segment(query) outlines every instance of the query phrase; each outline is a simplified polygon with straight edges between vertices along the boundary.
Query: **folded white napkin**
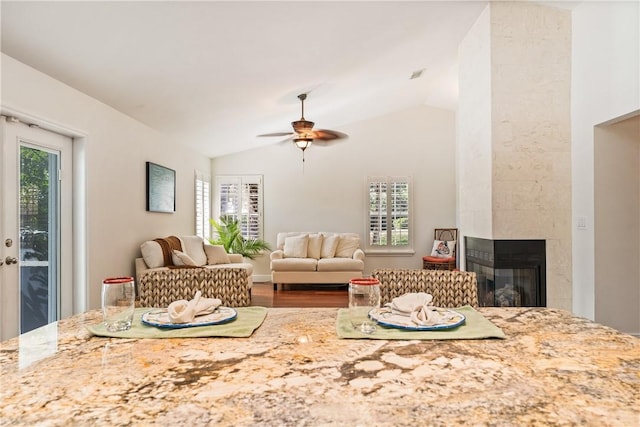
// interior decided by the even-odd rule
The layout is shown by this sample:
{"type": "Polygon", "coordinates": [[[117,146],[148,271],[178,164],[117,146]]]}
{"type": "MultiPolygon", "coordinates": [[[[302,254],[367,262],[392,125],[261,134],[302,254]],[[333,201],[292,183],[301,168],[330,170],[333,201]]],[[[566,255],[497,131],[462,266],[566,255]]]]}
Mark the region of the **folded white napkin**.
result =
{"type": "Polygon", "coordinates": [[[420,292],[422,293],[408,293],[392,299],[391,303],[388,304],[394,314],[397,314],[409,316],[417,307],[430,306],[434,297],[430,294],[420,292]]]}
{"type": "Polygon", "coordinates": [[[186,300],[180,300],[170,303],[167,309],[169,317],[172,323],[190,323],[198,316],[212,313],[215,309],[221,305],[221,300],[216,298],[201,298],[201,291],[197,291],[193,299],[188,301],[186,300]]]}
{"type": "Polygon", "coordinates": [[[399,297],[393,298],[391,302],[387,304],[393,314],[405,317],[409,317],[412,323],[419,326],[429,326],[438,324],[448,320],[451,316],[438,310],[438,308],[432,305],[433,295],[426,293],[408,293],[399,297]]]}

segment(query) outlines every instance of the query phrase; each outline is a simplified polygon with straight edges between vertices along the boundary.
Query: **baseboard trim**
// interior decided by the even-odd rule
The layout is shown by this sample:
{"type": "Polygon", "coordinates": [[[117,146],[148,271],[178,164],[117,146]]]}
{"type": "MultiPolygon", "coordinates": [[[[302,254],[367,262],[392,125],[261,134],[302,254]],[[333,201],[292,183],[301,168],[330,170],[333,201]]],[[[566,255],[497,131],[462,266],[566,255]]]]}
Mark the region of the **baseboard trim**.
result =
{"type": "Polygon", "coordinates": [[[269,275],[253,275],[253,282],[256,283],[270,282],[271,280],[271,276],[269,275]]]}

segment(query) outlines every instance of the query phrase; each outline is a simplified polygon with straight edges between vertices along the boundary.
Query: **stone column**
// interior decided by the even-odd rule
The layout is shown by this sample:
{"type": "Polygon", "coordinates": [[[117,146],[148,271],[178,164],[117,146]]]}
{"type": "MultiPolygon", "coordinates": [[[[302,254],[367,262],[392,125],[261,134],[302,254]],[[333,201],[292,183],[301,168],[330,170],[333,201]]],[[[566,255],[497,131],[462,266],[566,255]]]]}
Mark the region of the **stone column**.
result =
{"type": "Polygon", "coordinates": [[[461,44],[459,51],[460,67],[460,87],[457,123],[460,226],[462,235],[494,239],[546,239],[547,285],[547,306],[571,309],[571,148],[570,136],[571,16],[569,11],[525,2],[491,2],[461,44]]]}

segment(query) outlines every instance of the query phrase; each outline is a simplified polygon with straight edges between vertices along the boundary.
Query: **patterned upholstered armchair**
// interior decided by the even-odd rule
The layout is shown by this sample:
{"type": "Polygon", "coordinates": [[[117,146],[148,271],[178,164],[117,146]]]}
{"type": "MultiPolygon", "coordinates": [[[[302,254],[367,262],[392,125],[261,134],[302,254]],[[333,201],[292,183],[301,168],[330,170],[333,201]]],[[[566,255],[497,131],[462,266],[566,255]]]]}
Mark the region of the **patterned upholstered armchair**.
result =
{"type": "Polygon", "coordinates": [[[458,307],[466,305],[477,307],[478,303],[476,274],[472,272],[443,270],[391,269],[378,269],[373,271],[372,276],[380,281],[381,299],[382,304],[389,302],[395,297],[412,292],[425,292],[433,295],[433,305],[441,307],[458,307]]]}

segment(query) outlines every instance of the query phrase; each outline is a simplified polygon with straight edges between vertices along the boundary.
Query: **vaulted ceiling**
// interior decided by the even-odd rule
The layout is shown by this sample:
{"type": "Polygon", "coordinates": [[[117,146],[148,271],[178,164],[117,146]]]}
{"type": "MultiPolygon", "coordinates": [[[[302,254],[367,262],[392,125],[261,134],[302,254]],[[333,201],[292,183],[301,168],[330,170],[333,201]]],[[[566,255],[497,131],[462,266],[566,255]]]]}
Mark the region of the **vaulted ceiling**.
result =
{"type": "Polygon", "coordinates": [[[316,127],[335,129],[350,123],[423,104],[450,109],[455,109],[457,90],[457,46],[487,3],[483,1],[340,2],[320,1],[257,2],[173,1],[110,2],[6,1],[1,2],[2,52],[91,96],[204,154],[212,157],[278,142],[281,138],[256,138],[258,134],[290,130],[290,122],[300,117],[299,93],[309,93],[305,108],[305,117],[316,122],[316,127]],[[421,78],[410,79],[413,72],[421,70],[421,78]]]}

